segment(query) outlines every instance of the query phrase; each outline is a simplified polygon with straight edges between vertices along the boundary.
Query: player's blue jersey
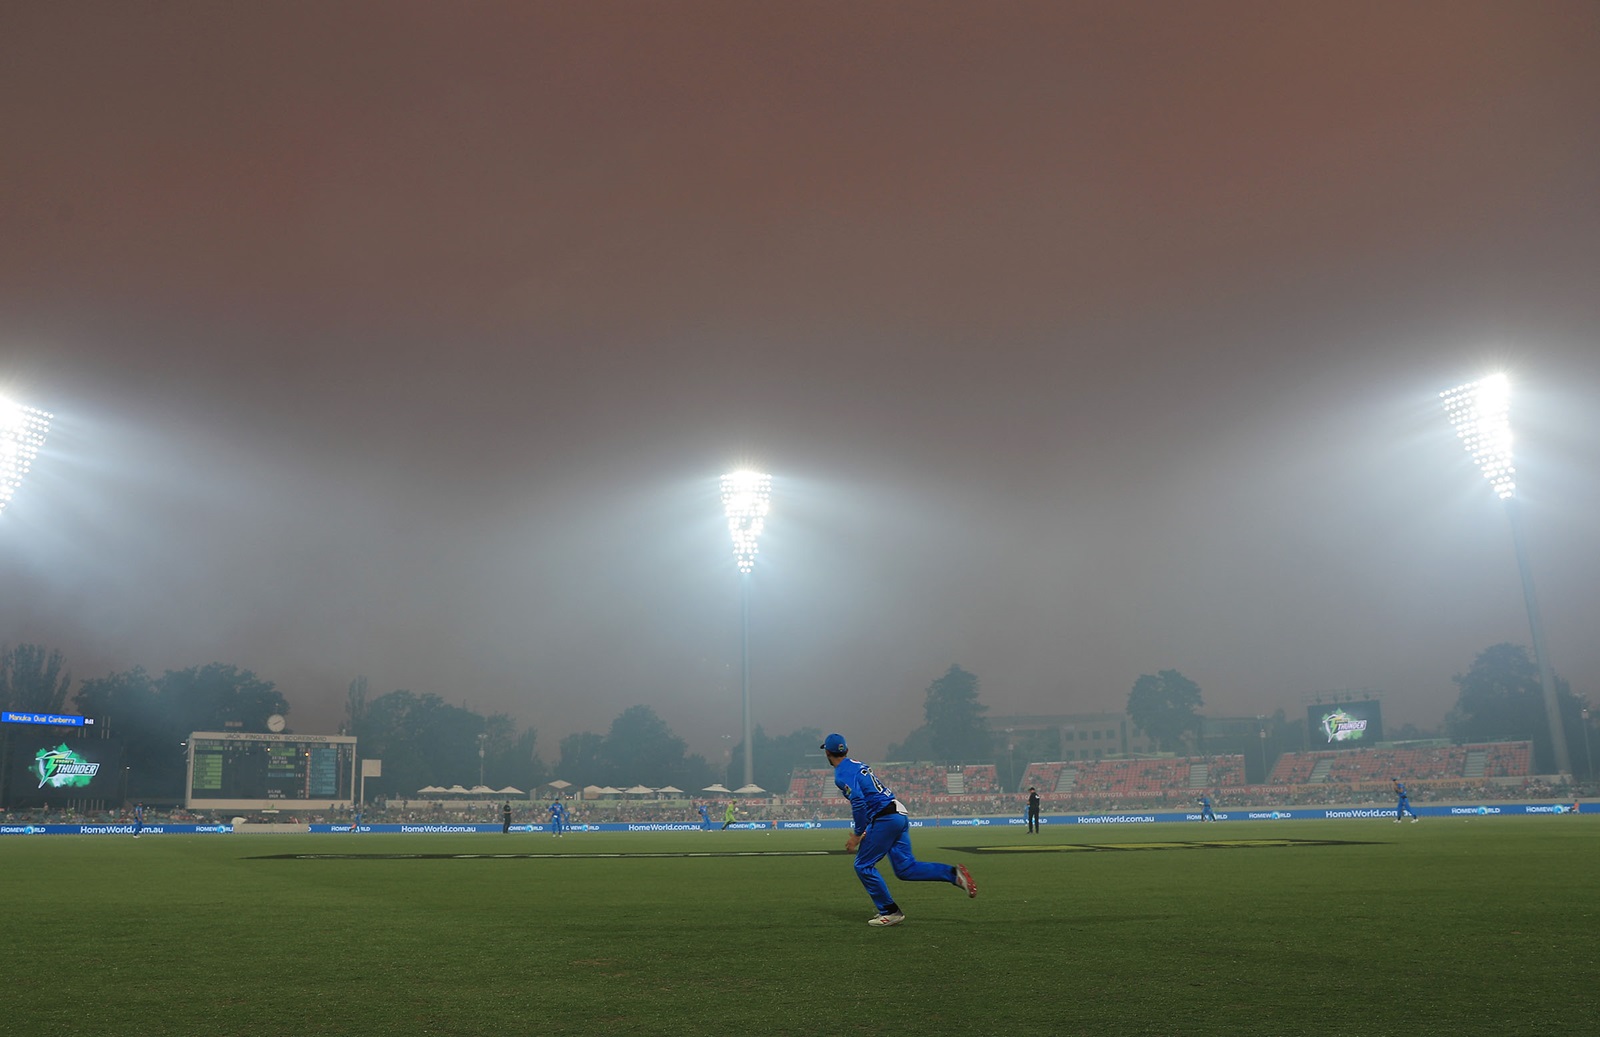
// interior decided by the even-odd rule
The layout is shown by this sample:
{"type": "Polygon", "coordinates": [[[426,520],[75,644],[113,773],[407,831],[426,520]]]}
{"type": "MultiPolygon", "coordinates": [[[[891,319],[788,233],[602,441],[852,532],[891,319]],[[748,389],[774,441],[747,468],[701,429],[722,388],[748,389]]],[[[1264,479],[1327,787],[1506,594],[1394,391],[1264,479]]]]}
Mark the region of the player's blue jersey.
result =
{"type": "Polygon", "coordinates": [[[707,807],[703,805],[698,807],[698,811],[703,821],[707,822],[711,821],[707,807]]]}
{"type": "Polygon", "coordinates": [[[852,810],[853,831],[858,835],[863,833],[873,818],[888,809],[897,809],[894,793],[880,782],[872,772],[870,767],[847,757],[836,765],[834,776],[836,785],[850,802],[852,810]]]}
{"type": "Polygon", "coordinates": [[[553,820],[565,820],[566,816],[564,805],[558,802],[553,802],[550,807],[550,813],[553,820]]]}

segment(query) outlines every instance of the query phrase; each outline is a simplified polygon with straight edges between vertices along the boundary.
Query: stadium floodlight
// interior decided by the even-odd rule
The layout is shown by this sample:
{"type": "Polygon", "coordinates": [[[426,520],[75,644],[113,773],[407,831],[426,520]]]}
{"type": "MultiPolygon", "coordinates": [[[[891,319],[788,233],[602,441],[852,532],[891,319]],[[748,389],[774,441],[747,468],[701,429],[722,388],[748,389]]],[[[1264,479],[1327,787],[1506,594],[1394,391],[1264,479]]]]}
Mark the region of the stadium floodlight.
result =
{"type": "Polygon", "coordinates": [[[751,573],[758,548],[758,540],[764,529],[764,522],[770,508],[771,476],[746,469],[723,475],[721,482],[724,509],[739,571],[743,574],[751,573]]]}
{"type": "Polygon", "coordinates": [[[1512,437],[1509,419],[1510,381],[1504,373],[1496,373],[1474,382],[1464,384],[1440,394],[1448,416],[1464,446],[1500,499],[1507,500],[1515,496],[1514,467],[1512,461],[1512,437]]]}
{"type": "Polygon", "coordinates": [[[771,475],[744,469],[725,474],[721,480],[722,499],[740,578],[741,592],[741,689],[744,745],[743,756],[745,785],[754,784],[751,710],[749,687],[749,585],[761,534],[770,508],[771,475]]]}
{"type": "Polygon", "coordinates": [[[0,396],[0,513],[11,499],[25,477],[44,442],[53,415],[15,402],[0,396]]]}
{"type": "Polygon", "coordinates": [[[1557,770],[1562,775],[1572,774],[1554,680],[1548,658],[1520,516],[1514,474],[1510,417],[1511,383],[1506,373],[1498,372],[1440,393],[1445,411],[1467,451],[1506,508],[1521,581],[1557,770]]]}

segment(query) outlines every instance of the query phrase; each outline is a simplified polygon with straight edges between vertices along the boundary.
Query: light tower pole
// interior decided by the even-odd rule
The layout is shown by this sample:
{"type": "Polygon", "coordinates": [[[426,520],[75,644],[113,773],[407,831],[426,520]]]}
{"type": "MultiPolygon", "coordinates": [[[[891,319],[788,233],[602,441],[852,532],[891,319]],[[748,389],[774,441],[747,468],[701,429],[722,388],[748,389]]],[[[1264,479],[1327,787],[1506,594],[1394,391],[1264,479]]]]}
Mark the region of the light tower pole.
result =
{"type": "Polygon", "coordinates": [[[1594,770],[1589,728],[1590,712],[1588,708],[1584,707],[1581,712],[1581,718],[1583,727],[1586,758],[1586,773],[1589,780],[1593,782],[1594,770]]]}
{"type": "Polygon", "coordinates": [[[1552,671],[1549,663],[1517,501],[1512,454],[1512,435],[1509,421],[1510,381],[1504,373],[1496,373],[1440,393],[1447,414],[1463,444],[1505,506],[1512,535],[1546,713],[1558,773],[1566,776],[1572,773],[1552,671]]]}
{"type": "MultiPolygon", "coordinates": [[[[21,404],[0,395],[0,517],[25,477],[44,442],[53,415],[21,404]]],[[[8,804],[8,786],[7,775],[10,766],[11,732],[7,727],[0,727],[0,809],[8,804]]]]}
{"type": "Polygon", "coordinates": [[[743,722],[743,742],[744,786],[753,784],[752,726],[750,696],[749,613],[750,579],[760,538],[770,506],[771,476],[750,470],[739,470],[723,476],[721,480],[722,497],[735,557],[740,574],[741,652],[741,691],[743,722]]]}
{"type": "Polygon", "coordinates": [[[23,481],[44,442],[53,415],[15,402],[0,396],[0,513],[23,481]]]}

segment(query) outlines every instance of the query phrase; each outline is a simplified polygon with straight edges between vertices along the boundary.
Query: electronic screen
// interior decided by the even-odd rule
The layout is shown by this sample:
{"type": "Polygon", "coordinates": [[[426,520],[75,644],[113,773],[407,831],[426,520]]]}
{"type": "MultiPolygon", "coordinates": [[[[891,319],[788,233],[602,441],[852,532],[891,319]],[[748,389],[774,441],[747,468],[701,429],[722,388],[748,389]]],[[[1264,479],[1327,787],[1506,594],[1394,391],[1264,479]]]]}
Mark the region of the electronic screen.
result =
{"type": "Polygon", "coordinates": [[[257,808],[282,805],[350,802],[353,798],[353,775],[356,746],[354,737],[197,732],[189,740],[188,804],[193,807],[257,808]]]}
{"type": "Polygon", "coordinates": [[[1313,705],[1308,712],[1308,727],[1312,747],[1325,749],[1354,748],[1368,747],[1383,740],[1383,734],[1380,703],[1376,699],[1313,705]]]}
{"type": "Polygon", "coordinates": [[[119,801],[123,790],[122,745],[119,739],[98,737],[93,728],[10,727],[5,733],[9,757],[6,796],[9,803],[20,806],[119,801]]]}

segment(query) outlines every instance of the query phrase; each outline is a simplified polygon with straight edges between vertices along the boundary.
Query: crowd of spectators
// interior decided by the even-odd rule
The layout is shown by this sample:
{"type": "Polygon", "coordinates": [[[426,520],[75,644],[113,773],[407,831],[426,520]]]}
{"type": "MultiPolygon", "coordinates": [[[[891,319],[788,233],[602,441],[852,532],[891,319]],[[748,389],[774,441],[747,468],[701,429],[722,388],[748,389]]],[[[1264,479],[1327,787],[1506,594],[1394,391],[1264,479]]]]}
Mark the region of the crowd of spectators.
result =
{"type": "MultiPolygon", "coordinates": [[[[1266,785],[1245,785],[1243,756],[1173,757],[1029,764],[1021,784],[1040,788],[1045,814],[1190,808],[1201,790],[1191,786],[1192,774],[1204,773],[1204,788],[1218,809],[1392,803],[1391,777],[1404,776],[1415,802],[1487,803],[1520,799],[1579,798],[1600,794],[1600,782],[1552,785],[1528,774],[1532,746],[1523,742],[1465,746],[1446,746],[1284,754],[1266,785]],[[1469,778],[1463,773],[1470,753],[1483,753],[1483,775],[1469,778]],[[1331,758],[1328,781],[1305,781],[1320,761],[1331,758]],[[1059,778],[1070,767],[1077,780],[1063,788],[1059,778]]],[[[884,764],[877,771],[916,817],[1002,816],[1025,811],[1026,792],[1002,792],[994,765],[884,764]]],[[[420,799],[378,800],[361,808],[364,824],[499,822],[509,801],[513,824],[544,823],[550,818],[547,799],[420,799]]],[[[736,799],[737,818],[748,821],[845,819],[850,811],[825,768],[794,771],[785,796],[736,799]]],[[[700,824],[699,805],[720,821],[728,799],[631,800],[567,798],[569,824],[680,822],[700,824]]],[[[325,809],[300,805],[274,811],[204,811],[151,803],[146,823],[214,824],[225,823],[350,824],[355,812],[350,806],[329,803],[325,809]]],[[[120,807],[14,809],[0,812],[2,824],[131,824],[132,803],[120,807]]]]}
{"type": "Polygon", "coordinates": [[[1274,765],[1269,783],[1275,785],[1307,784],[1319,764],[1323,765],[1323,781],[1336,784],[1355,785],[1371,782],[1386,782],[1397,776],[1404,776],[1409,781],[1465,778],[1469,760],[1474,755],[1482,756],[1484,764],[1482,778],[1527,777],[1531,770],[1531,743],[1518,742],[1344,750],[1327,750],[1285,753],[1274,765]]]}
{"type": "MultiPolygon", "coordinates": [[[[1208,792],[1216,810],[1318,806],[1392,806],[1394,796],[1386,783],[1363,785],[1240,786],[1212,788],[1208,792]]],[[[1582,799],[1600,797],[1600,782],[1554,784],[1531,778],[1521,782],[1489,781],[1434,781],[1409,783],[1413,803],[1484,804],[1515,800],[1582,799]]],[[[367,804],[361,811],[363,824],[501,823],[503,802],[448,803],[432,801],[393,801],[367,804]]],[[[350,824],[355,811],[344,806],[276,811],[196,811],[151,805],[145,823],[215,824],[222,823],[350,824]]],[[[1100,792],[1043,794],[1043,813],[1114,813],[1192,809],[1197,793],[1185,787],[1137,796],[1118,796],[1100,792]]],[[[568,800],[569,825],[612,823],[701,823],[696,801],[608,802],[568,800]]],[[[952,795],[901,796],[914,817],[1023,816],[1027,794],[952,795]]],[[[752,799],[738,801],[737,816],[740,821],[809,821],[849,819],[848,803],[838,796],[827,799],[752,799]]],[[[132,824],[132,811],[113,808],[90,810],[36,808],[0,811],[0,824],[132,824]]],[[[548,802],[512,800],[512,824],[548,823],[548,802]]],[[[707,803],[718,828],[725,800],[707,803]]]]}

